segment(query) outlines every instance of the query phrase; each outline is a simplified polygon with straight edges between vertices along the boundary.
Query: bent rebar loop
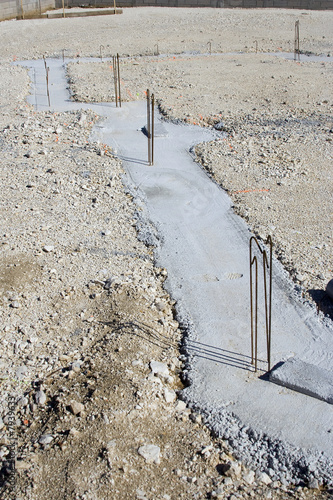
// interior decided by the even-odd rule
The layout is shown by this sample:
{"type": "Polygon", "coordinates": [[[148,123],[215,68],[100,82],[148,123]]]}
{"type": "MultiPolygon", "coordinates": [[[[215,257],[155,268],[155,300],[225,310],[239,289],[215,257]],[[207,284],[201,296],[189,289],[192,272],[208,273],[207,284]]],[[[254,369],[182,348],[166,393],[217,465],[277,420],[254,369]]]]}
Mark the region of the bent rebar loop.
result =
{"type": "Polygon", "coordinates": [[[257,256],[253,254],[253,242],[255,242],[259,251],[262,256],[263,269],[264,291],[265,313],[265,323],[266,335],[267,355],[268,371],[270,371],[271,363],[271,320],[272,298],[272,239],[269,235],[266,241],[266,245],[269,245],[269,258],[265,249],[262,249],[256,237],[252,236],[249,243],[250,263],[250,300],[251,322],[251,364],[255,366],[255,373],[257,370],[257,364],[258,358],[257,354],[258,344],[258,260],[257,256]],[[255,266],[255,286],[254,297],[253,295],[253,266],[255,266]],[[268,279],[267,278],[267,271],[269,272],[268,279]]]}

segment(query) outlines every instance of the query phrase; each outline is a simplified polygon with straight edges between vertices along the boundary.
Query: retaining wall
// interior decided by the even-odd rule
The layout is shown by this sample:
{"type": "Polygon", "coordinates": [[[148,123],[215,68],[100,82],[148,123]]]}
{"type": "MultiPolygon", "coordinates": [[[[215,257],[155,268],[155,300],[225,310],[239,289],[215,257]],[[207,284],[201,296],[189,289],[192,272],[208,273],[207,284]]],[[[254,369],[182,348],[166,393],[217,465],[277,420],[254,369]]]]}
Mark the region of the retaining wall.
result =
{"type": "Polygon", "coordinates": [[[10,19],[16,18],[20,19],[25,18],[34,17],[38,16],[47,10],[55,8],[55,0],[0,0],[0,21],[10,19]]]}

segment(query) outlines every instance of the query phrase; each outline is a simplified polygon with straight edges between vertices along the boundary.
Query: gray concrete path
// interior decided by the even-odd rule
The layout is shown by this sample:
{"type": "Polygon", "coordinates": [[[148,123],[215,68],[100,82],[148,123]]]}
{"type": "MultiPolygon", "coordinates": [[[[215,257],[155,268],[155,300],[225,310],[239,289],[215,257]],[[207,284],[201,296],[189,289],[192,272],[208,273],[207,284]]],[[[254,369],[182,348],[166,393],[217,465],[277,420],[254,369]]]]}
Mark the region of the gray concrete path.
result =
{"type": "MultiPolygon", "coordinates": [[[[123,103],[122,108],[116,108],[114,103],[98,105],[73,103],[69,101],[62,61],[49,61],[50,75],[51,107],[56,111],[83,108],[91,108],[106,119],[95,127],[91,139],[109,144],[123,160],[129,183],[144,199],[150,220],[157,229],[159,240],[157,251],[158,264],[168,269],[167,287],[177,304],[178,316],[190,326],[186,346],[190,362],[188,374],[190,385],[184,391],[183,397],[209,415],[218,410],[219,414],[211,425],[223,435],[232,438],[232,431],[222,427],[227,425],[225,420],[218,421],[223,411],[228,413],[229,427],[236,426],[235,435],[243,428],[254,430],[256,436],[284,442],[292,455],[294,449],[310,450],[313,456],[323,453],[333,461],[333,406],[323,401],[277,385],[261,377],[267,370],[262,313],[259,318],[260,329],[259,356],[259,374],[254,373],[250,363],[249,263],[248,248],[250,233],[245,223],[233,213],[230,199],[193,160],[188,150],[196,143],[213,139],[217,133],[199,127],[162,123],[168,135],[155,139],[155,166],[147,166],[147,139],[141,131],[146,122],[146,104],[141,102],[123,103]]],[[[273,264],[272,365],[293,357],[322,369],[329,377],[333,377],[333,330],[331,322],[320,321],[314,308],[299,302],[287,275],[278,262],[273,264]]],[[[37,84],[30,100],[40,110],[48,109],[44,84],[43,91],[43,61],[24,62],[32,68],[32,79],[37,84]]]]}

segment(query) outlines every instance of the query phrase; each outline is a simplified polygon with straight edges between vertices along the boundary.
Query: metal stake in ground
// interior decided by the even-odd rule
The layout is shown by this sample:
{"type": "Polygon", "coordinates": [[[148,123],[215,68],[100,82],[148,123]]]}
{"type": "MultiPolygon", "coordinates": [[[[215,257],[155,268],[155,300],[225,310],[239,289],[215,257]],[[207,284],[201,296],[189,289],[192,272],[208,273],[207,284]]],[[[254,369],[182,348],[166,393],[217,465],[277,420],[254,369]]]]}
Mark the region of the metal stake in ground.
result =
{"type": "Polygon", "coordinates": [[[294,49],[294,59],[296,62],[296,60],[300,61],[300,52],[299,33],[299,21],[298,19],[295,23],[295,30],[294,49]]]}
{"type": "Polygon", "coordinates": [[[254,364],[255,370],[257,372],[258,351],[258,283],[258,259],[256,255],[253,255],[253,250],[252,243],[255,243],[259,252],[262,256],[264,289],[265,317],[266,337],[267,355],[268,371],[270,371],[271,365],[271,321],[272,299],[272,241],[271,236],[268,236],[266,243],[270,249],[270,254],[268,259],[266,250],[262,249],[257,239],[254,236],[250,238],[249,246],[250,260],[250,298],[251,320],[251,364],[254,364]],[[253,295],[253,265],[255,269],[255,284],[254,297],[253,295]],[[269,272],[268,280],[267,277],[267,272],[269,272]]]}
{"type": "Polygon", "coordinates": [[[46,70],[46,78],[47,90],[48,104],[50,108],[50,102],[49,85],[49,67],[47,67],[46,70]]]}
{"type": "Polygon", "coordinates": [[[118,107],[118,91],[117,74],[117,67],[116,56],[113,56],[113,71],[114,79],[115,97],[116,107],[118,107]]]}
{"type": "Polygon", "coordinates": [[[148,165],[154,165],[154,94],[150,95],[149,89],[147,89],[147,126],[148,148],[148,165]]]}
{"type": "Polygon", "coordinates": [[[119,55],[117,52],[117,74],[118,86],[119,104],[121,108],[121,95],[120,78],[120,70],[119,59],[119,55]]]}

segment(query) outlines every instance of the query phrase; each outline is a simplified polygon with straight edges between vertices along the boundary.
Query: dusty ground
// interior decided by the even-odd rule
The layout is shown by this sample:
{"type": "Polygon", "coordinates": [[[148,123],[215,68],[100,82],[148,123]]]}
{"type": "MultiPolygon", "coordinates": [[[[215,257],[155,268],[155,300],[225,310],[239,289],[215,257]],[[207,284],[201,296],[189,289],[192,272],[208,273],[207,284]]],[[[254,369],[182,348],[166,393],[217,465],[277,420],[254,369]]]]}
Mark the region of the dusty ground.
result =
{"type": "MultiPolygon", "coordinates": [[[[27,72],[8,63],[14,58],[40,57],[45,53],[59,55],[64,47],[68,52],[98,56],[101,44],[106,52],[137,56],[157,51],[175,53],[190,50],[207,52],[207,41],[212,41],[212,51],[255,50],[254,40],[259,40],[259,51],[291,50],[294,20],[301,19],[301,49],[327,55],[332,49],[331,12],[153,9],[131,9],[116,17],[4,22],[0,26],[2,39],[0,76],[2,221],[1,236],[0,312],[2,325],[0,443],[2,497],[7,498],[248,498],[327,498],[330,492],[318,490],[319,480],[302,487],[286,486],[237,462],[226,442],[212,438],[199,417],[175,398],[181,384],[180,332],[174,319],[172,302],[163,289],[166,270],[154,268],[153,248],[136,239],[142,205],[123,190],[121,164],[101,145],[87,143],[89,132],[97,117],[91,113],[36,113],[23,101],[28,91],[27,72]],[[7,395],[15,394],[15,442],[19,458],[15,476],[10,474],[11,415],[7,395]],[[141,455],[149,444],[154,445],[152,459],[141,455]],[[7,480],[16,477],[16,492],[7,480]],[[153,361],[165,363],[157,368],[153,361]]],[[[198,159],[230,193],[239,212],[260,235],[272,234],[277,252],[303,288],[321,290],[332,274],[331,194],[332,190],[332,63],[293,63],[260,53],[243,55],[169,58],[132,58],[121,60],[124,95],[129,99],[142,98],[147,87],[154,91],[165,116],[211,126],[220,122],[229,137],[197,148],[198,159]]],[[[78,100],[112,100],[109,63],[85,64],[81,62],[70,67],[73,94],[78,100]]]]}

